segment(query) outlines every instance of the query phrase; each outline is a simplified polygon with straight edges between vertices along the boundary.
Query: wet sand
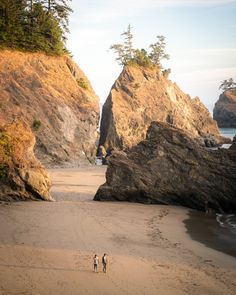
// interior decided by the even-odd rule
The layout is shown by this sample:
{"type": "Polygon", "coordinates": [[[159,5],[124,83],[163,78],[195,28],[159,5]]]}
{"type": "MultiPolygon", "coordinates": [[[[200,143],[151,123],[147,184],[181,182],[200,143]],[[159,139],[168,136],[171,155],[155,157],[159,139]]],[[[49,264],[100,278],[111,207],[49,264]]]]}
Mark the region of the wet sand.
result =
{"type": "Polygon", "coordinates": [[[53,182],[52,193],[57,202],[21,202],[0,206],[0,294],[81,294],[110,294],[148,294],[236,294],[236,258],[211,248],[191,238],[186,229],[184,220],[188,220],[190,211],[184,208],[128,203],[95,202],[91,200],[98,186],[105,181],[105,167],[91,167],[78,169],[51,170],[53,182]],[[99,267],[99,273],[93,273],[92,257],[96,253],[101,257],[104,252],[108,253],[109,261],[108,272],[103,275],[101,263],[99,267]]]}
{"type": "Polygon", "coordinates": [[[189,217],[184,222],[184,223],[191,238],[211,248],[221,252],[225,253],[234,257],[236,257],[236,235],[231,232],[229,228],[225,228],[220,226],[216,219],[215,214],[206,214],[202,212],[192,211],[194,210],[189,210],[189,217]]]}

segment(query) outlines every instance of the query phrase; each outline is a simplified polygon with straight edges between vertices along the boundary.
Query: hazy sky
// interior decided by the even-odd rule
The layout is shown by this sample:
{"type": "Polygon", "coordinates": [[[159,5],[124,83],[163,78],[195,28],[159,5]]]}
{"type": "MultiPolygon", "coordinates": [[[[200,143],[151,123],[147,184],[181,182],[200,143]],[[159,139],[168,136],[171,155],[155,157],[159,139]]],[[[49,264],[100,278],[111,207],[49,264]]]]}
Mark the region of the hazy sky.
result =
{"type": "Polygon", "coordinates": [[[70,33],[67,44],[75,60],[91,81],[93,87],[103,104],[108,94],[112,85],[122,69],[115,60],[115,55],[109,48],[111,44],[118,43],[123,40],[121,33],[127,29],[128,23],[133,27],[134,41],[135,47],[148,49],[148,45],[155,42],[157,35],[165,35],[167,46],[166,51],[172,58],[163,65],[172,69],[170,78],[173,82],[177,82],[181,89],[193,97],[199,96],[208,108],[212,108],[220,93],[218,88],[221,81],[232,77],[236,80],[236,0],[79,0],[72,0],[72,7],[74,11],[70,19],[70,33]]]}

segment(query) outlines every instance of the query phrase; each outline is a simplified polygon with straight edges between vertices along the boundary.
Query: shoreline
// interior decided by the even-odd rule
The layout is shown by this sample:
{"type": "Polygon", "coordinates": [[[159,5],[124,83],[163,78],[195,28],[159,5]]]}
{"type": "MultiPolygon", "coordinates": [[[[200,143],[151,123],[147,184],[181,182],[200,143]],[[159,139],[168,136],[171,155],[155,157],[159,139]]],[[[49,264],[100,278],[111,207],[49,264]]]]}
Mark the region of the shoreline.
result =
{"type": "Polygon", "coordinates": [[[206,214],[202,212],[192,211],[194,210],[189,210],[189,218],[183,221],[186,227],[187,232],[192,239],[201,243],[208,247],[218,251],[229,255],[235,258],[236,256],[236,235],[232,233],[229,229],[220,226],[216,219],[216,215],[210,214],[206,214]]]}
{"type": "Polygon", "coordinates": [[[56,198],[56,202],[21,202],[0,206],[0,294],[8,295],[49,294],[65,295],[70,294],[92,295],[96,293],[102,295],[115,294],[149,295],[220,294],[235,294],[236,260],[235,258],[207,247],[191,238],[187,232],[184,221],[188,218],[189,210],[181,207],[117,202],[96,202],[91,200],[98,186],[105,181],[105,167],[91,167],[76,169],[54,169],[50,171],[53,180],[52,195],[56,198]],[[107,275],[102,273],[100,263],[98,275],[93,272],[92,258],[96,252],[100,258],[104,252],[108,254],[109,262],[107,275]]]}

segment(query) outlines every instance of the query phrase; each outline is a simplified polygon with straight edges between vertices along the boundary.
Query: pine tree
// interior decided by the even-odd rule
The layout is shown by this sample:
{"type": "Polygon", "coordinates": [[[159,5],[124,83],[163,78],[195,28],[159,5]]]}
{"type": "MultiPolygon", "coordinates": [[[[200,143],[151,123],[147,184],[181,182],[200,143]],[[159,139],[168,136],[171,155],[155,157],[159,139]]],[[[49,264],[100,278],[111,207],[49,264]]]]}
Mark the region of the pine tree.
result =
{"type": "Polygon", "coordinates": [[[12,48],[18,47],[18,44],[23,44],[25,39],[24,29],[26,22],[26,10],[27,4],[25,0],[0,0],[0,46],[3,47],[7,46],[12,48]]]}
{"type": "Polygon", "coordinates": [[[132,28],[130,24],[129,23],[127,30],[128,31],[123,32],[122,35],[125,36],[124,47],[123,45],[124,51],[124,57],[123,57],[125,62],[131,61],[133,59],[134,55],[133,42],[133,35],[131,31],[132,28]]]}
{"type": "MultiPolygon", "coordinates": [[[[162,69],[161,62],[162,59],[169,59],[169,55],[165,53],[165,36],[157,36],[158,40],[156,43],[150,45],[151,50],[150,54],[144,49],[133,49],[133,35],[131,31],[131,27],[129,24],[127,31],[121,34],[125,36],[124,44],[117,44],[111,45],[110,49],[113,49],[117,55],[116,59],[120,65],[137,65],[145,67],[151,67],[156,66],[162,69]]],[[[170,72],[170,69],[163,71],[167,77],[170,72]]]]}
{"type": "Polygon", "coordinates": [[[152,62],[152,63],[161,68],[162,68],[161,61],[163,59],[169,59],[169,55],[165,53],[165,48],[166,44],[165,41],[165,37],[161,35],[157,36],[158,41],[155,43],[150,45],[150,47],[152,50],[149,56],[152,62]]]}
{"type": "Polygon", "coordinates": [[[121,65],[125,65],[129,63],[133,60],[135,52],[135,51],[133,48],[133,36],[131,32],[131,26],[129,25],[127,29],[127,31],[123,32],[121,35],[125,36],[124,44],[117,44],[111,45],[110,49],[113,49],[118,56],[116,59],[121,65]]]}
{"type": "Polygon", "coordinates": [[[63,38],[66,39],[66,33],[70,32],[69,31],[68,27],[69,21],[69,16],[72,11],[73,11],[70,7],[68,3],[69,2],[71,2],[71,0],[41,0],[40,2],[42,3],[58,22],[60,25],[61,29],[63,33],[63,38]]]}
{"type": "Polygon", "coordinates": [[[41,50],[39,51],[44,51],[51,54],[55,53],[56,54],[63,54],[64,45],[62,39],[62,32],[60,28],[56,19],[49,13],[43,7],[41,3],[34,3],[33,10],[31,16],[33,21],[33,25],[31,35],[28,40],[29,48],[34,51],[41,50]]]}
{"type": "Polygon", "coordinates": [[[73,11],[69,7],[66,0],[0,0],[0,47],[7,47],[33,51],[41,50],[51,54],[61,54],[65,52],[65,32],[68,32],[68,20],[69,12],[73,11]]]}

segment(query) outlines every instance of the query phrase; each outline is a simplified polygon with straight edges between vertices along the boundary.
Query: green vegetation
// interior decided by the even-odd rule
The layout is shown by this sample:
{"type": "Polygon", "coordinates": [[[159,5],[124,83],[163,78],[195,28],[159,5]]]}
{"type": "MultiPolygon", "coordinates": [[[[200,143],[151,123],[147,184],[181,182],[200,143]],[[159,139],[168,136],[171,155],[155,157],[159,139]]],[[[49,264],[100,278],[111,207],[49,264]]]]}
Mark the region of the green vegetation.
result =
{"type": "Polygon", "coordinates": [[[12,148],[11,137],[4,131],[0,131],[0,151],[3,151],[4,156],[10,156],[12,152],[12,148]]]}
{"type": "Polygon", "coordinates": [[[127,30],[121,35],[125,36],[124,44],[117,44],[111,45],[110,49],[113,49],[117,55],[116,59],[120,65],[137,65],[145,67],[151,67],[156,66],[162,69],[161,60],[165,59],[169,59],[169,55],[165,53],[165,47],[166,45],[164,36],[157,36],[158,41],[155,43],[150,45],[151,50],[149,54],[145,49],[133,49],[133,35],[131,31],[131,26],[129,25],[127,30]]]}
{"type": "Polygon", "coordinates": [[[84,79],[82,78],[78,79],[77,78],[77,82],[80,87],[86,90],[88,89],[88,85],[84,79]]]}
{"type": "Polygon", "coordinates": [[[42,124],[40,120],[36,119],[34,119],[33,123],[33,127],[35,131],[37,131],[41,128],[42,124]]]}
{"type": "Polygon", "coordinates": [[[228,80],[224,80],[221,84],[219,88],[220,89],[224,90],[222,91],[230,90],[234,92],[235,94],[236,92],[236,82],[233,81],[233,78],[229,78],[228,80]]]}
{"type": "Polygon", "coordinates": [[[0,180],[2,178],[6,178],[8,174],[8,170],[7,166],[0,164],[0,180]]]}
{"type": "Polygon", "coordinates": [[[68,31],[68,21],[69,13],[72,11],[67,2],[72,0],[0,0],[0,48],[8,48],[29,51],[43,51],[49,54],[54,54],[59,55],[66,52],[65,44],[66,38],[66,34],[68,31]]]}

